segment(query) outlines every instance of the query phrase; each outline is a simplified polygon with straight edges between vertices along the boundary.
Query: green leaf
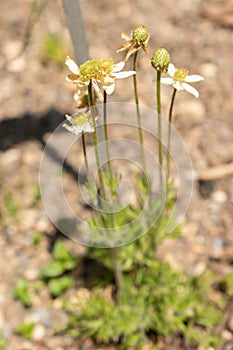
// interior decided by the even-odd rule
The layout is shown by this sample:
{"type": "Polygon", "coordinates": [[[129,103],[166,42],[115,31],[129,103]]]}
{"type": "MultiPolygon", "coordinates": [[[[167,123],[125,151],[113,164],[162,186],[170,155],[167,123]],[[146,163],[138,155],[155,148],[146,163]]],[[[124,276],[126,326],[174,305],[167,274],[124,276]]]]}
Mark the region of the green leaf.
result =
{"type": "Polygon", "coordinates": [[[72,254],[71,253],[61,241],[57,241],[54,247],[53,253],[55,258],[60,262],[63,262],[64,269],[66,270],[70,270],[76,267],[77,262],[77,258],[72,254]]]}
{"type": "Polygon", "coordinates": [[[35,327],[35,323],[26,323],[19,325],[17,329],[17,333],[22,336],[29,340],[32,339],[33,331],[35,327]]]}
{"type": "Polygon", "coordinates": [[[65,272],[65,269],[63,263],[59,261],[55,260],[53,261],[52,261],[45,267],[41,270],[41,275],[42,279],[49,279],[60,276],[65,272]]]}
{"type": "Polygon", "coordinates": [[[65,276],[63,277],[62,277],[50,280],[48,284],[50,289],[50,291],[53,297],[57,297],[63,293],[74,284],[74,278],[71,276],[65,276]]]}
{"type": "Polygon", "coordinates": [[[23,279],[21,279],[17,281],[13,291],[13,295],[15,299],[20,300],[25,307],[30,307],[32,303],[30,293],[29,295],[29,290],[28,283],[23,279]]]}

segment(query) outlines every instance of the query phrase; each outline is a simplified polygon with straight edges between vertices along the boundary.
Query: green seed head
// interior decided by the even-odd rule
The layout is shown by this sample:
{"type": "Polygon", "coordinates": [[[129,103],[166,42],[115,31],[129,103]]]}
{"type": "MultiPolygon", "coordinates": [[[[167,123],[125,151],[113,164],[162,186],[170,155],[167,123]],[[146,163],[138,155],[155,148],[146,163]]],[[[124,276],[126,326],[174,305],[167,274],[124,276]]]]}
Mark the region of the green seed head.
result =
{"type": "Polygon", "coordinates": [[[96,60],[88,60],[80,66],[80,74],[83,78],[85,80],[94,79],[98,79],[99,74],[101,73],[101,69],[100,62],[96,60]]]}
{"type": "Polygon", "coordinates": [[[132,33],[133,38],[136,42],[139,45],[143,44],[147,44],[150,35],[148,29],[144,26],[143,25],[136,27],[133,31],[133,35],[132,33]]]}
{"type": "Polygon", "coordinates": [[[166,72],[170,63],[170,55],[168,51],[164,48],[160,48],[156,51],[155,51],[151,59],[151,63],[153,67],[154,68],[158,71],[162,72],[166,72]]]}
{"type": "Polygon", "coordinates": [[[179,68],[176,72],[175,71],[174,78],[176,81],[180,81],[180,82],[184,81],[187,75],[188,75],[188,71],[186,69],[182,68],[180,70],[179,68]]]}

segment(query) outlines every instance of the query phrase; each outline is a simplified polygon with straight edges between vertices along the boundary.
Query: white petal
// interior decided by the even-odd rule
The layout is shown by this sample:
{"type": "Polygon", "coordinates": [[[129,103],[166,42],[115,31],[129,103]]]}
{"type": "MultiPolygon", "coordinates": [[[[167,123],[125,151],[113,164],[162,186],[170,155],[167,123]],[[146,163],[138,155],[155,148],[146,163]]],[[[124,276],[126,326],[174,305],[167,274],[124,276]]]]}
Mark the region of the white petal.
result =
{"type": "Polygon", "coordinates": [[[78,136],[80,135],[82,131],[79,130],[81,129],[78,129],[72,126],[68,126],[68,125],[64,123],[62,126],[67,130],[72,133],[78,136]]]}
{"type": "Polygon", "coordinates": [[[79,68],[75,62],[71,59],[70,58],[68,55],[65,62],[66,66],[67,65],[71,72],[78,75],[79,73],[79,68]]]}
{"type": "Polygon", "coordinates": [[[187,75],[185,79],[185,82],[190,82],[188,83],[203,81],[204,79],[202,76],[198,75],[187,75]]]}
{"type": "Polygon", "coordinates": [[[83,131],[86,132],[90,133],[94,131],[93,127],[88,123],[87,124],[83,126],[83,131]]]}
{"type": "Polygon", "coordinates": [[[65,116],[68,121],[71,122],[72,120],[72,116],[71,116],[67,114],[65,116]]]}
{"type": "Polygon", "coordinates": [[[114,68],[112,69],[112,73],[116,73],[120,71],[124,68],[125,64],[126,63],[122,61],[114,65],[114,68]]]}
{"type": "Polygon", "coordinates": [[[180,91],[184,90],[183,83],[182,83],[178,81],[176,81],[173,85],[173,86],[176,90],[180,91]]]}
{"type": "Polygon", "coordinates": [[[103,88],[108,95],[111,95],[114,91],[115,87],[115,83],[114,82],[110,85],[103,86],[103,88]]]}
{"type": "Polygon", "coordinates": [[[114,83],[115,79],[115,73],[114,76],[111,76],[107,75],[103,78],[102,83],[102,85],[110,85],[114,83]]]}
{"type": "Polygon", "coordinates": [[[115,73],[114,75],[117,79],[121,79],[126,78],[135,74],[137,73],[134,71],[126,71],[124,72],[115,73]]]}
{"type": "Polygon", "coordinates": [[[167,85],[173,85],[174,81],[174,79],[172,78],[161,78],[161,83],[167,85]]]}
{"type": "Polygon", "coordinates": [[[197,99],[199,96],[199,92],[194,88],[190,85],[186,83],[182,83],[184,89],[188,92],[195,96],[197,99]]]}
{"type": "Polygon", "coordinates": [[[173,77],[177,69],[176,68],[171,62],[168,67],[168,74],[173,77]]]}

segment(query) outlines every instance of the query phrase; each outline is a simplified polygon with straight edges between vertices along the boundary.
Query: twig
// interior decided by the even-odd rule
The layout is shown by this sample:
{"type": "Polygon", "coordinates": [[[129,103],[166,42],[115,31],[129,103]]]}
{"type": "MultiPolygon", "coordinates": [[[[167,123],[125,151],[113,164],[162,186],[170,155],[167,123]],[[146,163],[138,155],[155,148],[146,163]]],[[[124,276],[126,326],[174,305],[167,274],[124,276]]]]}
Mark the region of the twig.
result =
{"type": "Polygon", "coordinates": [[[210,168],[205,169],[197,173],[196,178],[196,180],[209,181],[214,180],[218,180],[224,177],[231,176],[233,175],[233,162],[231,163],[222,165],[210,168]]]}

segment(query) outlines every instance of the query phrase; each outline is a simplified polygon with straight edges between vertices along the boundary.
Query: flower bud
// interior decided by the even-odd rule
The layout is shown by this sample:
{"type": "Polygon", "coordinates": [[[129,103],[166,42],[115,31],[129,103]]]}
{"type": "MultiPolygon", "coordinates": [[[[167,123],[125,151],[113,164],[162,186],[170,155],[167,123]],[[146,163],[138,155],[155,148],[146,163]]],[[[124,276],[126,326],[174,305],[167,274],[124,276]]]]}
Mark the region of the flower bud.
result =
{"type": "Polygon", "coordinates": [[[138,45],[145,44],[147,44],[149,39],[150,34],[149,33],[148,29],[144,26],[143,25],[136,27],[133,31],[132,35],[134,40],[135,40],[138,45]]]}
{"type": "Polygon", "coordinates": [[[157,71],[162,72],[166,72],[170,63],[170,55],[168,51],[164,48],[159,48],[159,49],[155,51],[151,59],[151,63],[154,69],[155,68],[157,71]]]}

